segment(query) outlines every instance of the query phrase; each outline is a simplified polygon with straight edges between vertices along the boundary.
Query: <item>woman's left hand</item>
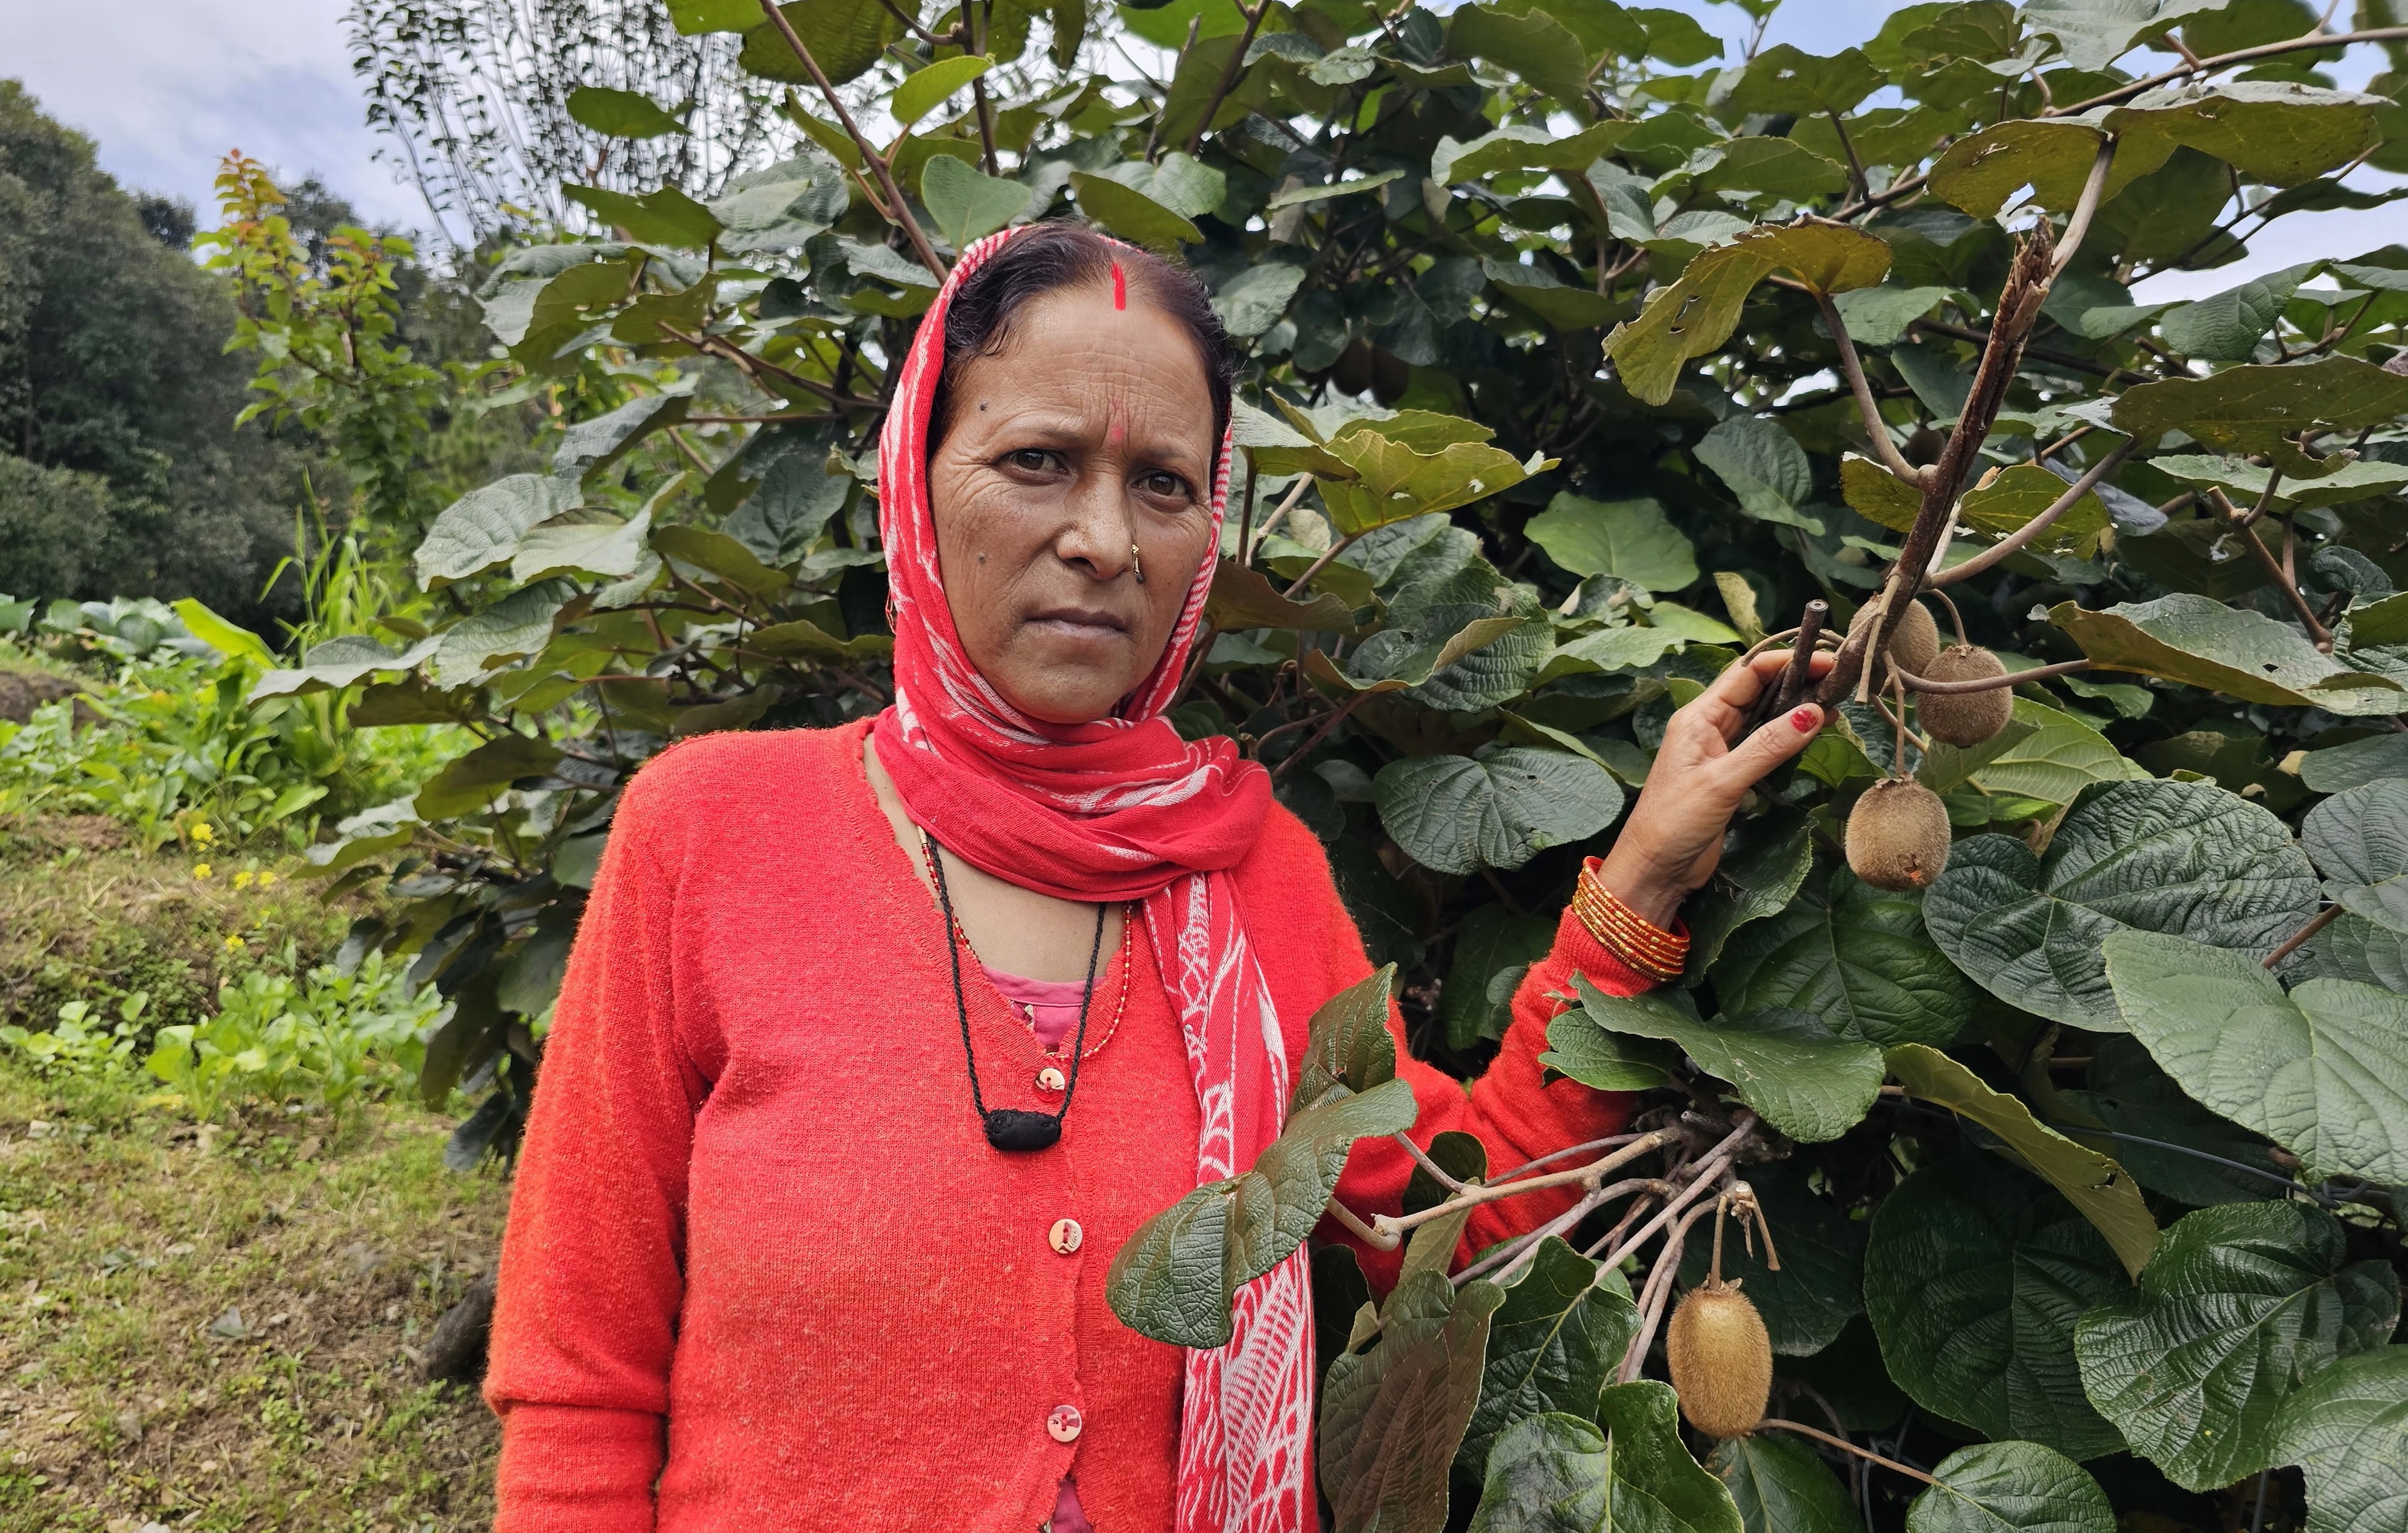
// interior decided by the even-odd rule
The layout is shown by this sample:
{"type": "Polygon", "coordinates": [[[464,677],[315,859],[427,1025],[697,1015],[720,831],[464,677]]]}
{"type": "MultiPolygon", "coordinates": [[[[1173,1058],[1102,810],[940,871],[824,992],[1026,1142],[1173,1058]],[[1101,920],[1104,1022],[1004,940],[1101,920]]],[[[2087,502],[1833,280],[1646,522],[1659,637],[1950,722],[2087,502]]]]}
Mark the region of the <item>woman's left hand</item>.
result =
{"type": "MultiPolygon", "coordinates": [[[[1647,921],[1670,928],[1684,897],[1713,876],[1729,822],[1749,789],[1770,770],[1799,753],[1822,727],[1823,709],[1808,701],[1740,738],[1748,711],[1790,661],[1790,651],[1769,651],[1724,671],[1703,694],[1672,714],[1641,795],[1599,873],[1604,885],[1647,921]]],[[[1813,658],[1813,675],[1828,671],[1833,656],[1824,652],[1813,658]]]]}

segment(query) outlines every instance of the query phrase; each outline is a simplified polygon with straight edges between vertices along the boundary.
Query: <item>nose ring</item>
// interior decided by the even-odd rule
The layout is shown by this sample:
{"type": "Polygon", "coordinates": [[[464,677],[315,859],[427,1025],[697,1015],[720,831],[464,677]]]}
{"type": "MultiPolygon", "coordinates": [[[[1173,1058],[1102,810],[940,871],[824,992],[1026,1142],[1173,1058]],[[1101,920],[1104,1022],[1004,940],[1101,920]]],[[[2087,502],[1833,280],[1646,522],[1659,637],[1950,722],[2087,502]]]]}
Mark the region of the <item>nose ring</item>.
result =
{"type": "Polygon", "coordinates": [[[1133,541],[1131,545],[1132,565],[1137,583],[1141,585],[1146,582],[1142,569],[1140,552],[1138,545],[1133,541]]]}

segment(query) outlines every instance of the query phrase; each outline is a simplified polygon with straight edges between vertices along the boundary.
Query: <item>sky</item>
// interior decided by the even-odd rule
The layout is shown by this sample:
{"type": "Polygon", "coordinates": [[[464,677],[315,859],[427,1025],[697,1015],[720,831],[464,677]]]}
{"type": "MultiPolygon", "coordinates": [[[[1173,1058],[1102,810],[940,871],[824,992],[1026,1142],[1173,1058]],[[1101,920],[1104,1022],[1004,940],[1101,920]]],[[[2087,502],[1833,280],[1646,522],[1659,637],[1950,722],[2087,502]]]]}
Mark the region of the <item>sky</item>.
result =
{"type": "MultiPolygon", "coordinates": [[[[415,192],[373,157],[380,139],[366,127],[345,39],[343,0],[115,0],[105,23],[60,0],[0,0],[1,74],[22,79],[49,112],[96,139],[101,165],[131,188],[185,198],[208,221],[215,164],[236,147],[294,179],[316,171],[372,222],[423,228],[428,217],[415,192]]],[[[2141,295],[2151,302],[2203,295],[2301,261],[2408,241],[2408,201],[2370,211],[2286,217],[2254,244],[2244,261],[2211,272],[2169,274],[2143,283],[2141,295]]],[[[1766,38],[1822,52],[1872,36],[1891,7],[1867,0],[1793,0],[1774,16],[1766,38]]],[[[1713,5],[1702,19],[1735,46],[1753,25],[1734,5],[1713,5]]],[[[2343,84],[2358,84],[2381,64],[2373,50],[2363,48],[2342,69],[2343,84]]],[[[2397,179],[2361,172],[2353,183],[2390,185],[2397,179]]]]}

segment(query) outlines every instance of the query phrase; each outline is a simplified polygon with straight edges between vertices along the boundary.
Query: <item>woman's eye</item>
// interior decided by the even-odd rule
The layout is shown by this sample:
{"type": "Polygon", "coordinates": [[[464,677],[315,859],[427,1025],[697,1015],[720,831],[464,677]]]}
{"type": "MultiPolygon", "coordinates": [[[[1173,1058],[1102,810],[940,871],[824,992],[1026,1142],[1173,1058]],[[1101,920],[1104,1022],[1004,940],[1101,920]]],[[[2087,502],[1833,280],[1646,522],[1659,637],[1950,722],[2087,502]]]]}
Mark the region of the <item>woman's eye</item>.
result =
{"type": "Polygon", "coordinates": [[[1166,471],[1154,471],[1141,476],[1139,480],[1139,487],[1143,493],[1167,498],[1186,498],[1189,487],[1178,477],[1166,471]]]}
{"type": "Polygon", "coordinates": [[[1010,453],[1006,460],[1010,466],[1025,472],[1037,473],[1043,472],[1053,466],[1054,454],[1043,450],[1032,449],[1022,449],[1010,453]]]}

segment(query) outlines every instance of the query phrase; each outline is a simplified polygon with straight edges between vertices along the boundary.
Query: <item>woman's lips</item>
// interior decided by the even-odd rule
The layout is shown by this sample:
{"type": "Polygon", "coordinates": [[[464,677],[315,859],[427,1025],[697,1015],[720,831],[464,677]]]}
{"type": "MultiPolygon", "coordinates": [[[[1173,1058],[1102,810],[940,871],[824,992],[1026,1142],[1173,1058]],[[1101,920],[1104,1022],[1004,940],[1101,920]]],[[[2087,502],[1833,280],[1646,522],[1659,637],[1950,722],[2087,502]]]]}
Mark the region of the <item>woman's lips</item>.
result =
{"type": "Polygon", "coordinates": [[[1070,608],[1060,608],[1031,614],[1028,623],[1069,638],[1091,639],[1117,637],[1127,632],[1127,622],[1116,614],[1106,610],[1070,608]]]}

